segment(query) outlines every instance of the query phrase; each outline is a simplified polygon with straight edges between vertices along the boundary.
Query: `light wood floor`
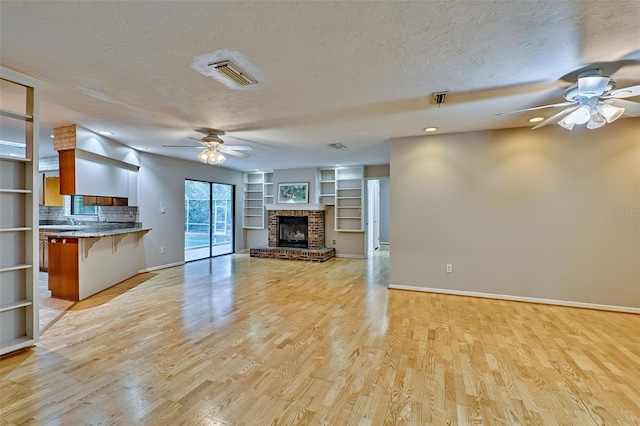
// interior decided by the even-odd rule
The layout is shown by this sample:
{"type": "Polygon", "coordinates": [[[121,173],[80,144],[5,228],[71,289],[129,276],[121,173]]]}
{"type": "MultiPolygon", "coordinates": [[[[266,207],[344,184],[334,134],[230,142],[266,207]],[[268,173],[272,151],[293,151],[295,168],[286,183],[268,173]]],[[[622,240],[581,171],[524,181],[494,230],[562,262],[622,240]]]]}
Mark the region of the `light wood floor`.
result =
{"type": "Polygon", "coordinates": [[[385,251],[371,261],[336,259],[320,265],[253,258],[241,254],[190,263],[184,266],[140,275],[85,301],[76,304],[45,332],[37,348],[0,360],[1,424],[122,424],[291,425],[295,424],[370,425],[458,425],[473,424],[498,425],[640,425],[640,316],[590,310],[393,290],[387,290],[387,259],[385,251]]]}

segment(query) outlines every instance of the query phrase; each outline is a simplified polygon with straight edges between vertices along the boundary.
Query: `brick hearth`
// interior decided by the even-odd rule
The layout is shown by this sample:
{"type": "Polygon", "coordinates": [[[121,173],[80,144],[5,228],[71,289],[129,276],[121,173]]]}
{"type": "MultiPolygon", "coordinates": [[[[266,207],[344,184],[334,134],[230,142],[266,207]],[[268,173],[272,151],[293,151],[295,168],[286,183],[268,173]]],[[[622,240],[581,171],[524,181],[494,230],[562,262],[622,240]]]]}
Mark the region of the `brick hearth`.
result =
{"type": "Polygon", "coordinates": [[[273,210],[268,210],[268,246],[259,247],[250,249],[250,256],[252,257],[307,261],[316,262],[323,262],[335,256],[335,248],[325,248],[325,210],[295,210],[291,209],[283,210],[273,210]],[[300,248],[278,247],[278,216],[308,217],[308,249],[300,248]]]}

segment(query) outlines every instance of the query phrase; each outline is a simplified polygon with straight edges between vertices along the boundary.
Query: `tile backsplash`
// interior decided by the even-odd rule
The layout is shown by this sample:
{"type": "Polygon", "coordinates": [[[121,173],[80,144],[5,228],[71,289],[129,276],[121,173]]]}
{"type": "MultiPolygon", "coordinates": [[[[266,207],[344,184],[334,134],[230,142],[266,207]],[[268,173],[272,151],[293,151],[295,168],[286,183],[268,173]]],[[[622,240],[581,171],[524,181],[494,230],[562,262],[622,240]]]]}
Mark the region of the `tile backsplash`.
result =
{"type": "MultiPolygon", "coordinates": [[[[139,222],[138,206],[98,206],[98,215],[74,215],[73,217],[84,222],[96,221],[105,222],[139,222]]],[[[39,217],[40,221],[65,221],[70,215],[70,208],[68,200],[71,197],[65,197],[65,206],[55,207],[39,206],[39,217]]]]}

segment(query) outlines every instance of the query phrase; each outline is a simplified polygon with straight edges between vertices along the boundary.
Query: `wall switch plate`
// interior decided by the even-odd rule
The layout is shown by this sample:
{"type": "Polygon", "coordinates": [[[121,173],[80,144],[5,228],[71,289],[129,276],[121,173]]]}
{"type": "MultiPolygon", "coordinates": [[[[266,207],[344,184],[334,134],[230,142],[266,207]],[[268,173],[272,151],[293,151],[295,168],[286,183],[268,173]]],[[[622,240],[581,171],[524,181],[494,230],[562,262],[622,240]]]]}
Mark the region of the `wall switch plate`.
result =
{"type": "Polygon", "coordinates": [[[160,204],[160,213],[164,213],[163,214],[165,213],[165,209],[164,204],[160,204]]]}
{"type": "Polygon", "coordinates": [[[446,272],[448,273],[452,273],[452,264],[446,264],[446,272]]]}
{"type": "Polygon", "coordinates": [[[165,247],[161,247],[160,249],[160,253],[163,254],[165,254],[165,247]]]}

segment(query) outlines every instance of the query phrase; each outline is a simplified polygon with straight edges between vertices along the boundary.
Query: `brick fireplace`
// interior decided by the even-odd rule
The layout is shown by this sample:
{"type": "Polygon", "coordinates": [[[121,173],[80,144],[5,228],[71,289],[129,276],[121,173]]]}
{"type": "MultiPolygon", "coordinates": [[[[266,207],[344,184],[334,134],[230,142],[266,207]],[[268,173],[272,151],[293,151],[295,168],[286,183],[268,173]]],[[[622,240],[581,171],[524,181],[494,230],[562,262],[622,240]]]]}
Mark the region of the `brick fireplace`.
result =
{"type": "Polygon", "coordinates": [[[268,204],[267,208],[268,218],[268,246],[259,247],[250,249],[250,256],[254,257],[323,262],[335,256],[335,249],[325,247],[325,213],[324,204],[268,204]],[[281,235],[281,227],[282,218],[292,218],[305,218],[307,222],[305,247],[301,247],[300,226],[304,221],[292,221],[297,225],[293,229],[298,233],[297,237],[288,237],[281,235]],[[289,247],[296,244],[298,247],[289,247]],[[292,240],[296,242],[291,244],[292,240]]]}

